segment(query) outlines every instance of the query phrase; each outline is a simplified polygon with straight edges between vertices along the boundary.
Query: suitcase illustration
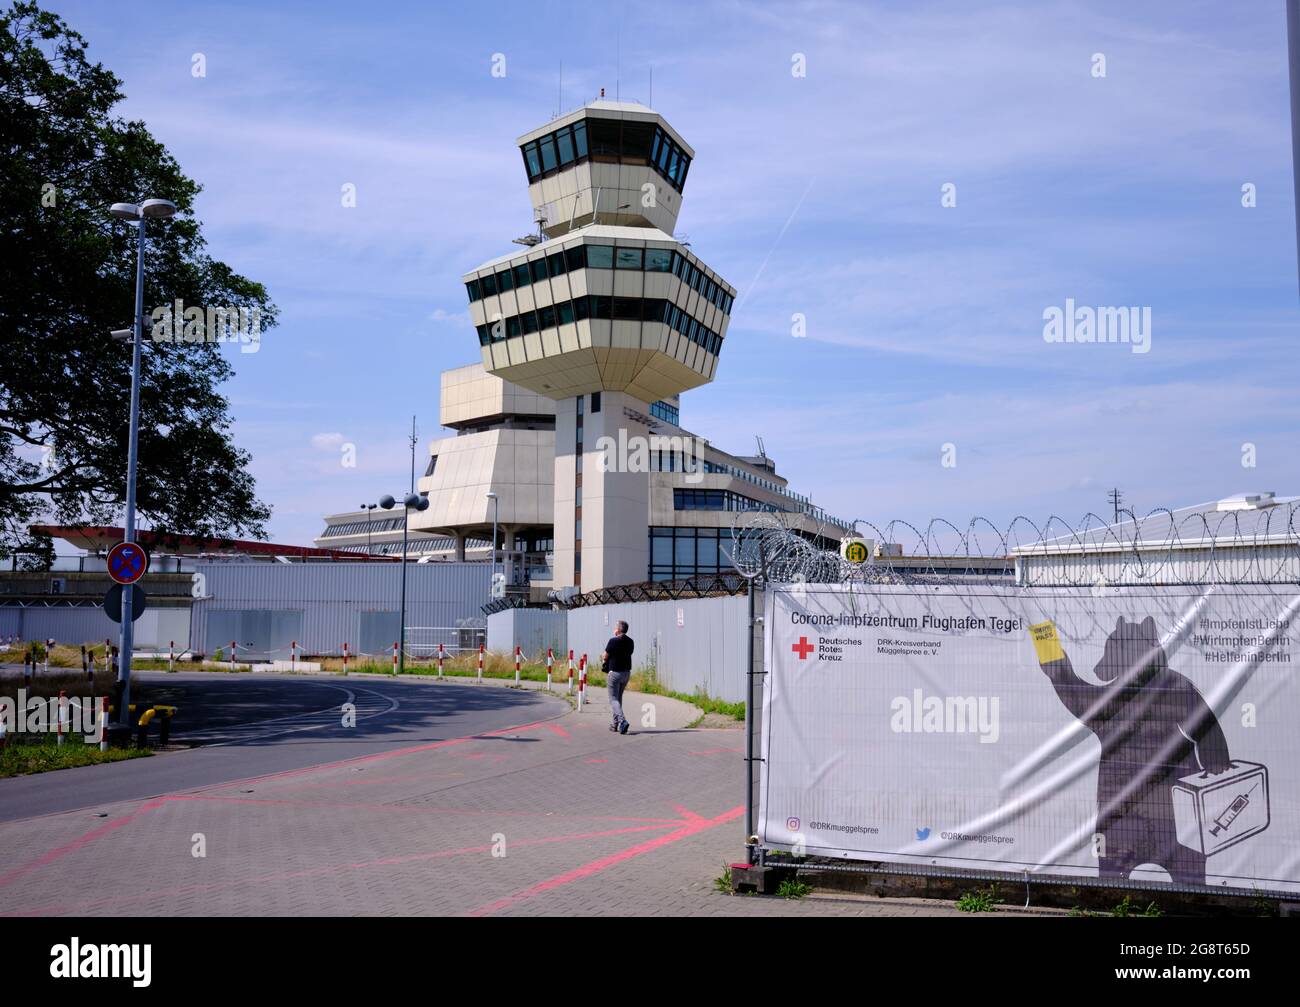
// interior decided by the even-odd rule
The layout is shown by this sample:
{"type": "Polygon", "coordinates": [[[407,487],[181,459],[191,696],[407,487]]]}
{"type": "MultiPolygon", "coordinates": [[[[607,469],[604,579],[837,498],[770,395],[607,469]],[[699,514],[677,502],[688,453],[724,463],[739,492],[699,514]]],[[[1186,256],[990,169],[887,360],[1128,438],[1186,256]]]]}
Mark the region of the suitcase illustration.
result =
{"type": "Polygon", "coordinates": [[[1220,774],[1198,773],[1183,777],[1172,788],[1177,839],[1181,844],[1206,855],[1215,853],[1263,831],[1270,823],[1267,768],[1262,764],[1233,760],[1229,771],[1220,774]]]}

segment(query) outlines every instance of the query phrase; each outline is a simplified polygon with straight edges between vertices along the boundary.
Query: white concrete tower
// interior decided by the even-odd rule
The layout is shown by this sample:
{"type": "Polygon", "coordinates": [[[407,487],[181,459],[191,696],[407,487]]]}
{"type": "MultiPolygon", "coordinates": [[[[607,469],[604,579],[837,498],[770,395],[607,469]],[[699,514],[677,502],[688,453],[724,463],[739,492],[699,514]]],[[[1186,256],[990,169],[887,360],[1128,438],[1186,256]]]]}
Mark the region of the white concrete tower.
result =
{"type": "Polygon", "coordinates": [[[554,530],[556,586],[584,590],[643,581],[648,577],[649,474],[624,455],[598,451],[601,437],[633,446],[662,427],[650,404],[713,380],[736,291],[672,236],[695,151],[659,114],[640,104],[601,99],[527,133],[518,139],[540,236],[530,248],[489,261],[463,276],[487,371],[556,401],[554,530]]]}

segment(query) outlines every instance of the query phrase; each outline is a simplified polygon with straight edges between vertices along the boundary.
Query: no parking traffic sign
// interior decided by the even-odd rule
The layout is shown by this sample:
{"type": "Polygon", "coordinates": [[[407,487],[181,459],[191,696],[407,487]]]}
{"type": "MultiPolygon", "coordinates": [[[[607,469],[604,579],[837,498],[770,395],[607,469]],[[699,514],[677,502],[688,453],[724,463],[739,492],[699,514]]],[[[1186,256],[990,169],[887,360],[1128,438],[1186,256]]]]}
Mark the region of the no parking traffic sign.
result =
{"type": "Polygon", "coordinates": [[[126,585],[134,584],[143,577],[149,567],[149,557],[146,551],[136,543],[119,543],[108,552],[107,565],[109,575],[117,584],[126,585]]]}

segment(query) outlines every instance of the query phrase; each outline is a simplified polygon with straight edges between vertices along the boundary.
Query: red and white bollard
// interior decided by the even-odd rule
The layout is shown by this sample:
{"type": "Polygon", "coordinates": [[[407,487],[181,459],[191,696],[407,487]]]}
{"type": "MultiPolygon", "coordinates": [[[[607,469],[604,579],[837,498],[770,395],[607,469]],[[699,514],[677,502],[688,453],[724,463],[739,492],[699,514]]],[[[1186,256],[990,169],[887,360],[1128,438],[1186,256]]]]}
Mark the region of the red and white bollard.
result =
{"type": "Polygon", "coordinates": [[[547,661],[546,665],[547,671],[547,687],[548,691],[552,688],[552,683],[553,649],[548,647],[547,656],[547,661]]]}
{"type": "Polygon", "coordinates": [[[343,673],[346,677],[348,673],[348,660],[349,656],[348,649],[348,644],[346,641],[343,645],[343,673]]]}
{"type": "Polygon", "coordinates": [[[169,672],[174,672],[174,661],[175,657],[174,652],[174,640],[169,641],[169,672]]]}
{"type": "Polygon", "coordinates": [[[296,670],[296,639],[291,644],[291,672],[296,670]]]}
{"type": "Polygon", "coordinates": [[[484,663],[484,655],[485,645],[481,644],[479,649],[478,660],[478,681],[481,685],[483,679],[484,663]]]}
{"type": "Polygon", "coordinates": [[[235,672],[236,646],[236,641],[231,640],[230,670],[231,672],[235,672]]]}
{"type": "Polygon", "coordinates": [[[443,678],[444,661],[445,649],[443,644],[439,642],[438,663],[438,677],[443,678]]]}
{"type": "Polygon", "coordinates": [[[574,651],[570,648],[568,655],[568,694],[572,695],[574,684],[574,651]]]}
{"type": "Polygon", "coordinates": [[[62,746],[64,743],[65,726],[67,715],[67,702],[65,692],[61,689],[58,697],[57,720],[57,745],[62,746]]]}
{"type": "Polygon", "coordinates": [[[98,730],[100,741],[100,751],[108,751],[108,710],[106,697],[100,697],[99,703],[98,724],[98,730]]]}
{"type": "Polygon", "coordinates": [[[392,665],[392,673],[395,677],[398,672],[398,650],[399,646],[398,642],[394,642],[393,646],[392,665]]]}
{"type": "Polygon", "coordinates": [[[515,649],[515,684],[519,686],[521,679],[521,648],[517,645],[515,649]]]}
{"type": "Polygon", "coordinates": [[[585,695],[587,674],[586,673],[587,655],[583,654],[580,660],[579,669],[579,682],[577,706],[580,712],[585,702],[585,695]]]}

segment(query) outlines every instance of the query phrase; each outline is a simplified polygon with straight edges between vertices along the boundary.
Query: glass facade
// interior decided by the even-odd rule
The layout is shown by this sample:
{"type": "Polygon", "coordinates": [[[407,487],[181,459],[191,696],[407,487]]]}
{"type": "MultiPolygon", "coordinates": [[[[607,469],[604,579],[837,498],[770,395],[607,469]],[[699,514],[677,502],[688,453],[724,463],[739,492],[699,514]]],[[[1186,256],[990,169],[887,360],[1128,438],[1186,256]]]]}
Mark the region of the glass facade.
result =
{"type": "Polygon", "coordinates": [[[648,580],[675,580],[732,571],[731,555],[733,541],[730,532],[726,529],[652,526],[649,530],[649,549],[648,580]]]}
{"type": "Polygon", "coordinates": [[[466,289],[470,303],[481,299],[583,268],[628,270],[671,273],[729,316],[734,300],[721,282],[711,276],[688,257],[669,249],[614,246],[598,244],[580,244],[552,253],[544,258],[504,267],[493,273],[487,273],[466,283],[466,289]]]}
{"type": "Polygon", "coordinates": [[[530,183],[581,162],[588,161],[652,166],[678,193],[683,191],[692,158],[663,129],[653,124],[631,120],[597,118],[589,116],[525,144],[520,148],[530,183]]]}
{"type": "Polygon", "coordinates": [[[718,354],[723,337],[665,299],[633,298],[592,295],[495,320],[477,327],[481,346],[590,318],[642,322],[663,322],[710,353],[718,354]]]}
{"type": "Polygon", "coordinates": [[[667,402],[660,400],[650,404],[650,411],[651,415],[664,420],[676,426],[680,425],[679,408],[667,402]]]}
{"type": "Polygon", "coordinates": [[[740,511],[759,510],[775,511],[780,509],[773,504],[763,502],[731,491],[712,489],[674,489],[674,510],[740,511]]]}

